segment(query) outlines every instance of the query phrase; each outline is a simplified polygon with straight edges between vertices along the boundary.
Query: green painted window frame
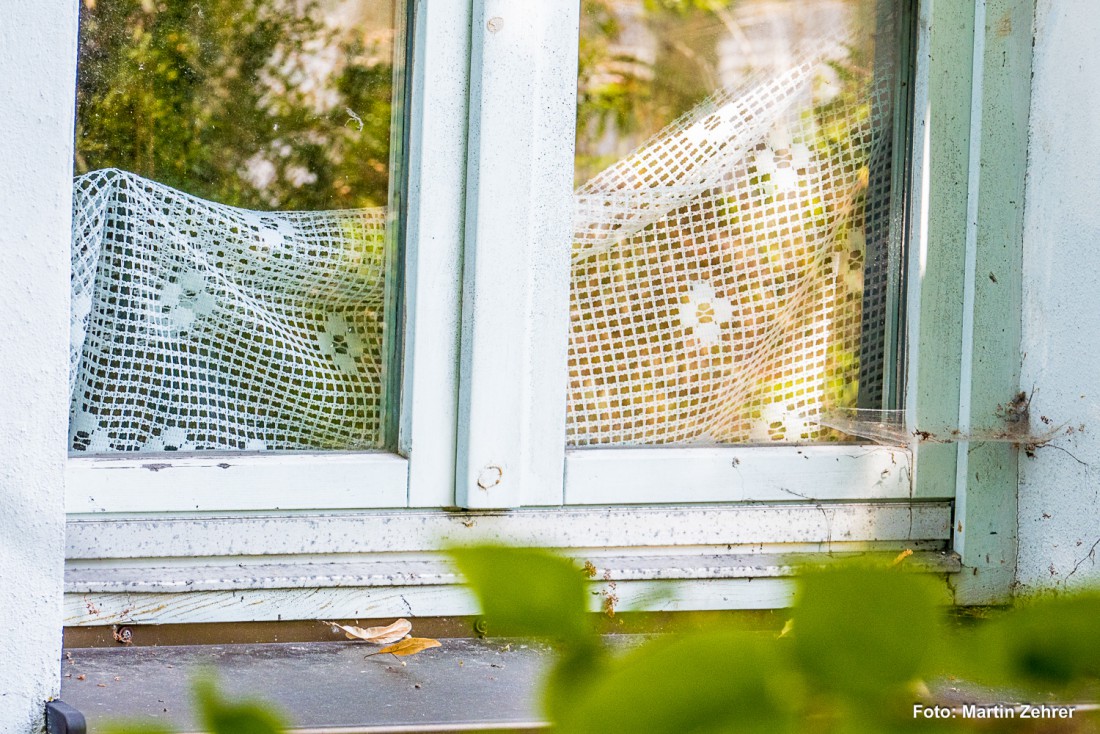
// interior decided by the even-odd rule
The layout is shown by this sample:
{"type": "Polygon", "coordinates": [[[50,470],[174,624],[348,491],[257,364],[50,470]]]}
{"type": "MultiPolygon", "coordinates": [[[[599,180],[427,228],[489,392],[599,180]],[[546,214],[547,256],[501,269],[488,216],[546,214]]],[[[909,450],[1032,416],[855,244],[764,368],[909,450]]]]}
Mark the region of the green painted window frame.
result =
{"type": "MultiPolygon", "coordinates": [[[[909,288],[907,413],[913,429],[944,436],[956,431],[961,439],[1003,432],[1013,417],[1020,388],[1022,303],[1023,203],[1027,159],[1034,0],[922,0],[919,11],[918,59],[927,66],[914,91],[914,216],[911,224],[909,288]]],[[[1023,445],[1006,441],[960,440],[942,443],[915,442],[915,498],[955,496],[952,547],[961,558],[962,570],[953,580],[956,604],[997,604],[1010,600],[1016,571],[1018,462],[1023,445]]]]}

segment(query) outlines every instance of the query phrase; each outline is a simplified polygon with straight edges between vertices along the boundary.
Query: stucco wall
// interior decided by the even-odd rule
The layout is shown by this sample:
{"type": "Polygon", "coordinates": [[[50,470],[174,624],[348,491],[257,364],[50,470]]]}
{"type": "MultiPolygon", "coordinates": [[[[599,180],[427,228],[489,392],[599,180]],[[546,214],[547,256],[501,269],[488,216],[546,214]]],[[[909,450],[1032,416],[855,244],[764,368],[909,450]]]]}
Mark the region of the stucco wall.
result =
{"type": "Polygon", "coordinates": [[[68,311],[71,151],[77,3],[70,0],[47,0],[43,2],[0,2],[0,307],[0,520],[0,732],[19,734],[41,730],[45,701],[59,692],[64,524],[63,489],[67,411],[68,322],[60,316],[68,311]]]}
{"type": "Polygon", "coordinates": [[[1022,592],[1100,582],[1100,293],[1100,90],[1100,4],[1092,0],[1038,0],[1024,233],[1023,389],[1035,391],[1030,410],[1036,432],[1046,428],[1043,415],[1055,426],[1064,426],[1060,438],[1037,450],[1033,459],[1021,454],[1018,577],[1022,592]]]}

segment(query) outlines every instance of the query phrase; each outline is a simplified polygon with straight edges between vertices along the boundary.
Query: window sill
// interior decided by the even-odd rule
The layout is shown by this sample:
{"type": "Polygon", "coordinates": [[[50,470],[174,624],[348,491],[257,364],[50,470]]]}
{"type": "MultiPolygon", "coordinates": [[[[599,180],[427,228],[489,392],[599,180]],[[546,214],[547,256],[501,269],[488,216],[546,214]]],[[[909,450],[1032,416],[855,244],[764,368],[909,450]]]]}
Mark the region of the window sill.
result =
{"type": "Polygon", "coordinates": [[[532,642],[443,639],[441,648],[426,651],[401,662],[390,656],[363,657],[375,647],[348,642],[85,649],[69,649],[64,662],[61,699],[83,712],[93,733],[109,720],[146,720],[187,732],[200,729],[192,716],[189,683],[202,669],[215,668],[225,693],[233,697],[258,697],[281,709],[294,730],[370,734],[422,732],[519,731],[544,728],[538,709],[538,682],[552,655],[548,647],[532,642]]]}

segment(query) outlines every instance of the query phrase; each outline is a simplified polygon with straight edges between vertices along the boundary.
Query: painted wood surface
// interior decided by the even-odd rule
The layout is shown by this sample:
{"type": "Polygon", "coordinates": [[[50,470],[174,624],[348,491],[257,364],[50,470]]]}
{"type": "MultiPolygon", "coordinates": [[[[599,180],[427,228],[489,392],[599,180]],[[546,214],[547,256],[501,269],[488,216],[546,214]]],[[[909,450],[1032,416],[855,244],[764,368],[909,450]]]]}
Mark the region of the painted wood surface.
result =
{"type": "Polygon", "coordinates": [[[474,508],[561,504],[564,455],[569,256],[572,234],[572,180],[576,98],[578,7],[577,3],[539,3],[521,8],[504,0],[477,0],[473,5],[465,246],[463,264],[462,339],[459,399],[456,505],[474,508]]]}
{"type": "MultiPolygon", "coordinates": [[[[68,572],[65,601],[65,624],[71,626],[391,617],[396,616],[444,616],[476,614],[479,610],[462,584],[462,579],[443,558],[401,566],[388,563],[332,564],[321,569],[295,564],[253,566],[247,574],[231,567],[180,567],[170,571],[149,567],[139,579],[131,569],[86,568],[68,572]]],[[[670,611],[778,608],[791,604],[791,579],[797,576],[801,567],[798,554],[713,554],[636,557],[597,557],[592,564],[592,611],[670,611]]],[[[925,552],[910,556],[909,565],[941,579],[958,570],[957,558],[952,554],[925,552]]],[[[808,553],[808,562],[841,562],[853,554],[841,553],[827,557],[808,553]]]]}
{"type": "Polygon", "coordinates": [[[193,455],[163,455],[135,458],[69,458],[66,470],[66,510],[70,513],[155,513],[190,511],[229,511],[289,509],[403,507],[407,504],[408,461],[393,454],[328,452],[324,453],[243,454],[214,456],[193,455]]]}
{"type": "Polygon", "coordinates": [[[912,497],[911,456],[909,450],[875,446],[843,445],[700,448],[634,448],[570,450],[566,456],[566,503],[586,504],[748,501],[752,502],[905,499],[912,497]]]}
{"type": "MultiPolygon", "coordinates": [[[[175,595],[147,594],[67,595],[63,615],[66,627],[117,624],[162,624],[291,620],[327,618],[340,619],[476,615],[480,611],[470,593],[463,586],[423,587],[372,589],[343,588],[231,592],[201,592],[175,595]]],[[[614,586],[595,584],[589,602],[591,611],[602,611],[610,598],[617,613],[628,611],[686,611],[732,609],[770,609],[791,606],[794,585],[790,579],[765,578],[756,580],[736,579],[697,581],[671,589],[666,582],[621,582],[614,586]]]]}
{"type": "Polygon", "coordinates": [[[951,504],[946,502],[859,502],[831,504],[799,502],[774,506],[749,504],[738,506],[556,508],[490,512],[448,512],[406,511],[355,513],[260,515],[106,518],[85,517],[71,519],[67,526],[67,558],[72,560],[404,552],[434,551],[446,544],[494,542],[553,548],[623,548],[785,543],[836,543],[853,541],[938,540],[950,538],[951,504]]]}
{"type": "MultiPolygon", "coordinates": [[[[921,177],[912,241],[915,246],[911,267],[909,406],[914,428],[935,433],[955,431],[964,438],[1005,430],[1014,417],[1012,404],[1019,390],[1020,357],[1023,187],[1026,168],[1033,4],[1024,0],[969,0],[957,3],[921,2],[916,105],[925,112],[917,127],[916,169],[921,177]]],[[[965,604],[1002,603],[1010,599],[1015,570],[1018,444],[964,440],[955,444],[922,443],[915,446],[915,497],[956,495],[953,541],[965,568],[958,578],[956,601],[965,604]]]]}
{"type": "MultiPolygon", "coordinates": [[[[940,3],[924,0],[919,4],[915,96],[915,173],[921,184],[914,186],[915,204],[910,237],[909,310],[907,406],[912,430],[924,430],[943,436],[956,428],[961,387],[962,305],[963,301],[969,133],[970,69],[972,58],[973,1],[940,3]]],[[[956,446],[949,444],[915,444],[915,496],[947,496],[955,494],[956,446]]]]}
{"type": "MultiPolygon", "coordinates": [[[[980,136],[980,146],[972,146],[968,223],[972,231],[974,268],[967,268],[968,290],[972,292],[972,339],[964,343],[964,366],[970,374],[968,395],[960,403],[960,424],[979,432],[1000,430],[1017,419],[1028,422],[1024,403],[1016,401],[1020,386],[1022,321],[1023,221],[1031,83],[1034,0],[990,0],[979,3],[975,23],[974,81],[972,87],[971,136],[980,136]]],[[[965,567],[956,586],[956,602],[966,604],[1004,603],[1010,600],[1016,573],[1018,485],[1018,456],[1024,447],[1010,443],[974,442],[958,445],[958,480],[954,545],[965,567]]]]}
{"type": "Polygon", "coordinates": [[[412,3],[411,34],[413,41],[409,91],[408,178],[405,250],[405,329],[399,453],[410,458],[408,500],[412,507],[452,506],[454,491],[463,232],[465,215],[466,133],[469,89],[470,3],[463,0],[437,0],[412,3]]]}
{"type": "MultiPolygon", "coordinates": [[[[332,561],[321,564],[289,560],[278,563],[234,562],[239,559],[215,559],[165,567],[152,560],[136,565],[83,564],[70,566],[65,575],[65,593],[174,593],[206,591],[351,587],[428,586],[462,584],[462,578],[443,553],[427,553],[415,558],[394,559],[385,557],[353,561],[332,561]]],[[[659,581],[728,578],[764,578],[793,576],[806,564],[834,564],[875,555],[881,557],[897,556],[897,552],[881,550],[858,552],[849,549],[850,544],[841,544],[835,553],[786,550],[766,553],[740,552],[686,552],[670,554],[662,548],[628,555],[601,555],[598,549],[574,549],[568,554],[579,566],[590,566],[592,577],[607,581],[659,581]]],[[[918,551],[905,558],[906,568],[939,573],[957,572],[960,567],[957,555],[943,551],[918,551]]]]}

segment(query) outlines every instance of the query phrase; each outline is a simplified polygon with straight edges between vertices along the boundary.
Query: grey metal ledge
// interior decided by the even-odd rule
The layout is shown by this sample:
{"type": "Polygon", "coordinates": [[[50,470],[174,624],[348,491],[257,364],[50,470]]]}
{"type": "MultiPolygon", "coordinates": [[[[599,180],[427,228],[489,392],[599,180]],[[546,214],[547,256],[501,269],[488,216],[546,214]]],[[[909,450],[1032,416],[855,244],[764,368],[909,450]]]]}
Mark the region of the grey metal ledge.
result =
{"type": "Polygon", "coordinates": [[[85,715],[89,734],[94,734],[112,721],[144,721],[191,733],[200,729],[191,706],[189,686],[194,676],[205,670],[215,670],[225,695],[262,699],[281,712],[294,731],[343,733],[505,731],[527,731],[544,727],[538,708],[539,678],[554,656],[549,647],[532,641],[443,639],[442,646],[401,660],[389,655],[365,656],[378,648],[361,643],[349,642],[69,649],[63,662],[62,699],[85,715]]]}

